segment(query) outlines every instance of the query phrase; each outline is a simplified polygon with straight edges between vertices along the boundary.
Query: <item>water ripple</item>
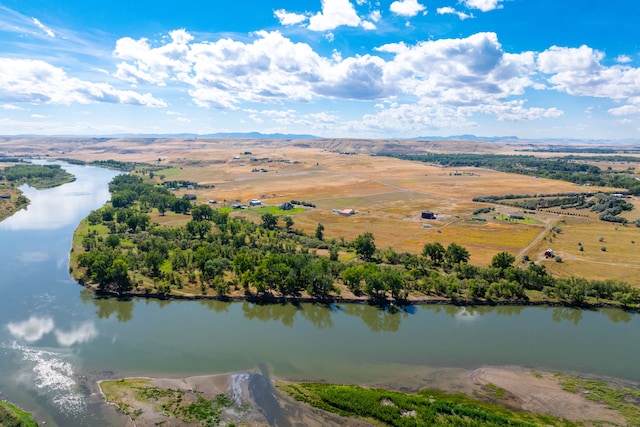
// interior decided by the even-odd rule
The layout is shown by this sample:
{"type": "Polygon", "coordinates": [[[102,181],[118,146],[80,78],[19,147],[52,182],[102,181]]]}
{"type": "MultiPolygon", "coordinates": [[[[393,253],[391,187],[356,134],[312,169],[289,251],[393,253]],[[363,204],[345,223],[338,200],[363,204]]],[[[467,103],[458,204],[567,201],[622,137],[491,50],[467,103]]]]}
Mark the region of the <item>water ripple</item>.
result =
{"type": "Polygon", "coordinates": [[[77,382],[74,379],[74,373],[73,366],[62,358],[63,354],[45,350],[20,345],[16,342],[13,342],[9,345],[2,346],[16,351],[22,355],[22,360],[28,362],[32,362],[32,376],[33,386],[39,391],[48,396],[56,407],[63,413],[69,415],[78,415],[85,412],[86,408],[86,400],[79,391],[77,382]]]}

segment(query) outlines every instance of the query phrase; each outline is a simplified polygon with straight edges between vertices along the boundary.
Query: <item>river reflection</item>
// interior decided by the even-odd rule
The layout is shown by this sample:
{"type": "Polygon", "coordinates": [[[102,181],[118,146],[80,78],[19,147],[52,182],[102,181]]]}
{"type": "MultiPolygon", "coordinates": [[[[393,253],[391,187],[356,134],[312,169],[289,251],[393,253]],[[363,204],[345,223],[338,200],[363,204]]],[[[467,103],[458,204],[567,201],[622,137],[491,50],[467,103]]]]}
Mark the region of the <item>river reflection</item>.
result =
{"type": "Polygon", "coordinates": [[[100,319],[108,319],[115,314],[115,318],[120,322],[126,322],[132,319],[133,313],[134,303],[132,299],[104,297],[97,296],[91,291],[87,289],[82,289],[80,292],[80,299],[84,304],[92,303],[96,308],[96,316],[100,319]]]}

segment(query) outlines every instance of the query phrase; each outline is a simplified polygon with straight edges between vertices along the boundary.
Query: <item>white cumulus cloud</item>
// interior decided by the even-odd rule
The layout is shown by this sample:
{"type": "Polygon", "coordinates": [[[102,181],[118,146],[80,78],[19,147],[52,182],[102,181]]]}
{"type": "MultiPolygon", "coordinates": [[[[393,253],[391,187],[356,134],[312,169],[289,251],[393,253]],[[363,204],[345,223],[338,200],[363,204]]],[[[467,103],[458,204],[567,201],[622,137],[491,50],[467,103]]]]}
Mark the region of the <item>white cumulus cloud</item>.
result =
{"type": "Polygon", "coordinates": [[[74,103],[86,104],[97,102],[131,104],[155,107],[166,106],[165,102],[155,98],[150,94],[142,94],[129,90],[119,90],[106,83],[95,83],[68,76],[65,71],[44,61],[6,58],[0,58],[0,101],[59,104],[68,105],[74,103]]]}
{"type": "Polygon", "coordinates": [[[628,55],[627,55],[622,54],[615,58],[615,60],[616,62],[621,63],[627,63],[632,62],[632,58],[628,55]]]}
{"type": "Polygon", "coordinates": [[[352,3],[348,0],[322,0],[322,10],[309,18],[309,23],[308,28],[313,31],[327,31],[332,30],[340,26],[347,26],[356,27],[361,25],[361,20],[356,11],[352,3]]]}
{"type": "Polygon", "coordinates": [[[502,4],[501,4],[503,0],[462,0],[462,3],[467,7],[471,9],[477,9],[483,12],[486,12],[497,9],[502,8],[502,4]]]}
{"type": "Polygon", "coordinates": [[[299,24],[306,21],[308,18],[306,15],[289,12],[283,9],[274,10],[274,14],[279,21],[281,25],[285,25],[286,26],[299,24]]]}
{"type": "Polygon", "coordinates": [[[634,68],[627,65],[620,65],[606,66],[602,64],[605,54],[588,46],[584,45],[578,48],[574,48],[553,46],[538,55],[537,63],[540,71],[545,74],[549,75],[548,80],[552,88],[576,96],[589,96],[614,99],[618,100],[640,96],[640,68],[634,68]]]}
{"type": "Polygon", "coordinates": [[[417,0],[398,0],[391,3],[390,7],[390,11],[398,15],[408,17],[412,17],[418,14],[418,13],[426,10],[426,7],[418,2],[417,0]]]}
{"type": "Polygon", "coordinates": [[[452,7],[442,7],[436,9],[436,12],[441,15],[450,14],[452,14],[457,15],[460,20],[464,20],[467,19],[472,18],[475,16],[459,11],[458,11],[452,7]]]}

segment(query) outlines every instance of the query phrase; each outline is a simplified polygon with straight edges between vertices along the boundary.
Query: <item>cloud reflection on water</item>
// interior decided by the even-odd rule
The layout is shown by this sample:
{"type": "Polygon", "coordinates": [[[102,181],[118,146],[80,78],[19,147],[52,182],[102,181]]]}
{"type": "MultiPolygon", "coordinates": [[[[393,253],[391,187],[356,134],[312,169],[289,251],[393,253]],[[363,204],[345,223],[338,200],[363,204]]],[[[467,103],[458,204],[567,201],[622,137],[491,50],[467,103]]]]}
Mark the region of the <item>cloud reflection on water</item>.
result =
{"type": "Polygon", "coordinates": [[[46,317],[41,317],[31,316],[28,320],[20,322],[11,322],[7,324],[7,327],[12,336],[17,339],[23,340],[30,343],[40,340],[45,335],[49,333],[53,330],[55,325],[53,319],[46,317]]]}
{"type": "Polygon", "coordinates": [[[26,321],[18,322],[11,322],[7,324],[7,328],[12,336],[16,339],[22,340],[31,343],[38,341],[46,335],[53,332],[59,345],[65,347],[69,347],[75,344],[79,344],[88,342],[95,338],[98,334],[98,330],[92,321],[85,321],[69,331],[65,331],[55,328],[55,323],[53,319],[49,317],[30,316],[26,321]]]}

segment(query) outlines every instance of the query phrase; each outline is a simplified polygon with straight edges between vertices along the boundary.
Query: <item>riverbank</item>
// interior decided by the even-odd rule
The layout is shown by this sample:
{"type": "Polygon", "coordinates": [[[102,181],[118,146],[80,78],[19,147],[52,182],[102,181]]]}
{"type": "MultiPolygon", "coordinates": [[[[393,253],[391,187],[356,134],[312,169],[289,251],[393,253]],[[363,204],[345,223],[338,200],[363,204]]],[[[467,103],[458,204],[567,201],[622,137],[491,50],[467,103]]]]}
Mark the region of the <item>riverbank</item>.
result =
{"type": "Polygon", "coordinates": [[[632,313],[640,313],[640,307],[626,307],[621,304],[613,302],[606,302],[592,303],[584,302],[579,304],[571,301],[556,301],[541,298],[533,300],[527,299],[498,301],[483,299],[477,299],[471,300],[458,298],[454,299],[436,296],[412,294],[404,300],[382,299],[374,300],[363,295],[357,296],[349,292],[346,288],[340,292],[340,297],[321,298],[310,296],[293,297],[289,296],[247,294],[241,291],[234,292],[232,291],[225,295],[197,295],[181,293],[154,293],[137,291],[121,293],[99,290],[95,284],[89,284],[84,282],[81,277],[73,277],[83,287],[90,290],[100,297],[109,297],[124,300],[137,298],[166,301],[209,301],[232,302],[249,302],[259,304],[302,304],[306,303],[326,305],[345,304],[363,304],[388,308],[392,311],[416,305],[450,305],[464,307],[483,306],[487,307],[504,306],[531,307],[563,307],[587,310],[608,309],[620,309],[632,313]]]}
{"type": "MultiPolygon", "coordinates": [[[[175,414],[180,410],[166,410],[179,400],[184,407],[199,398],[215,402],[222,393],[231,398],[230,404],[219,412],[222,421],[257,426],[278,425],[305,425],[309,426],[344,425],[361,426],[369,423],[336,415],[297,401],[283,391],[292,383],[281,380],[273,380],[258,371],[228,374],[179,378],[130,379],[100,382],[100,387],[107,401],[115,404],[133,419],[136,426],[151,426],[161,422],[167,422],[179,426],[188,424],[175,414]],[[273,387],[280,384],[284,387],[273,387]]],[[[594,399],[591,390],[567,387],[567,382],[574,384],[578,381],[595,382],[595,378],[584,378],[511,366],[477,368],[473,370],[453,369],[416,368],[410,377],[398,377],[388,381],[368,384],[364,386],[400,391],[406,393],[415,393],[426,388],[440,390],[451,393],[461,393],[483,402],[493,403],[517,411],[524,411],[554,416],[587,426],[631,425],[640,413],[640,407],[631,405],[624,411],[594,399]]],[[[614,379],[609,378],[596,380],[624,400],[634,391],[638,391],[637,385],[614,379]]]]}

